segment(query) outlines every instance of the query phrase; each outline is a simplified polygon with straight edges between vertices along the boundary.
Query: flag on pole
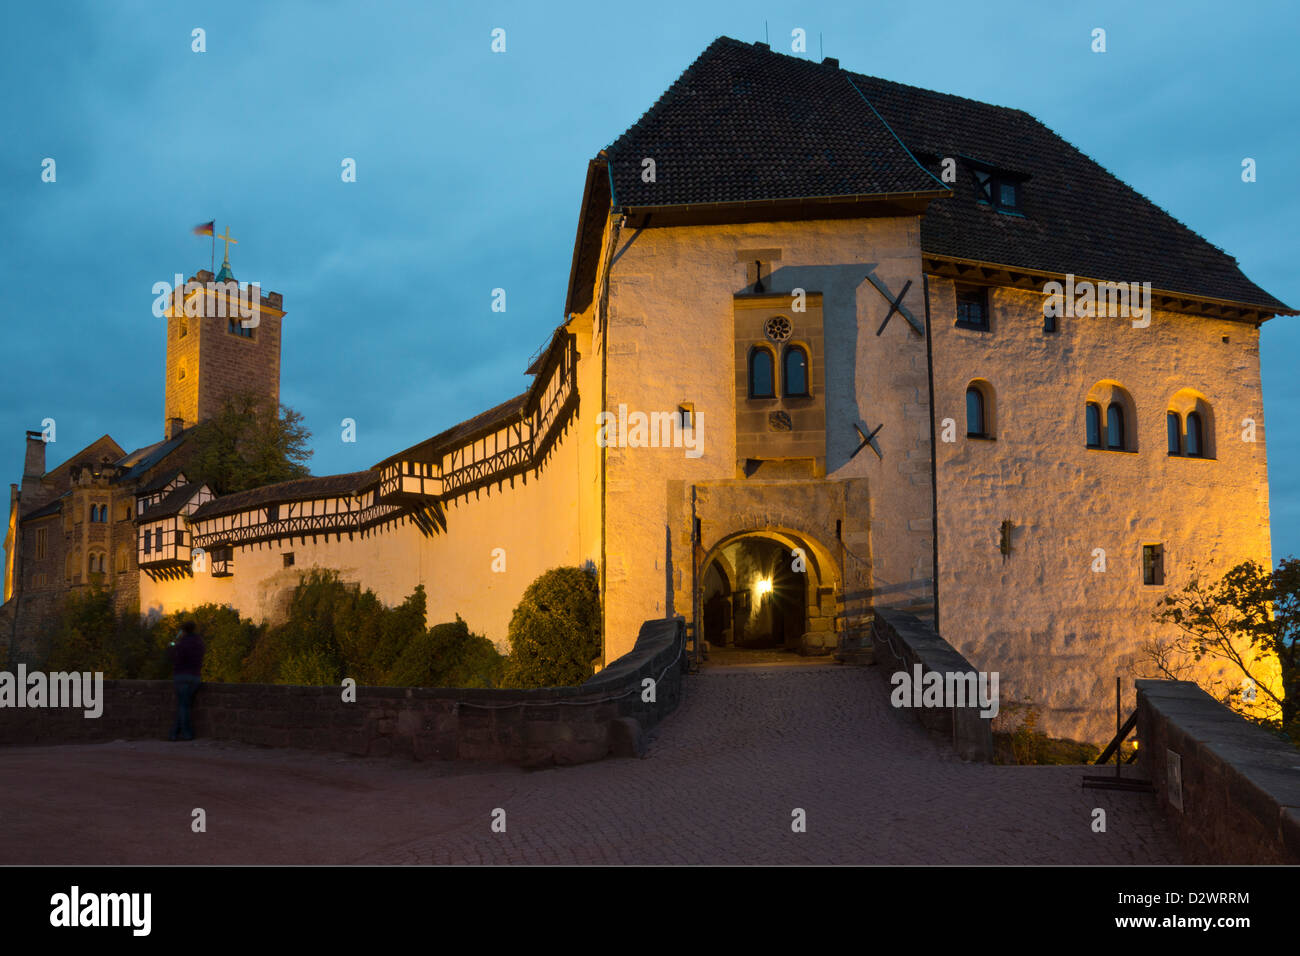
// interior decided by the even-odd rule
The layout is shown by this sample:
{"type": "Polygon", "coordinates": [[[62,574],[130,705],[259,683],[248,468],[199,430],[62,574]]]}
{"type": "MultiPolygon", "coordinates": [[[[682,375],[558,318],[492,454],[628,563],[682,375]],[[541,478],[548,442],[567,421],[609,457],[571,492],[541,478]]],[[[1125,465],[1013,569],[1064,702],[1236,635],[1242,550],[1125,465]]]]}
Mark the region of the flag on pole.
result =
{"type": "Polygon", "coordinates": [[[214,232],[215,220],[194,227],[193,233],[196,235],[207,236],[214,236],[214,232]]]}

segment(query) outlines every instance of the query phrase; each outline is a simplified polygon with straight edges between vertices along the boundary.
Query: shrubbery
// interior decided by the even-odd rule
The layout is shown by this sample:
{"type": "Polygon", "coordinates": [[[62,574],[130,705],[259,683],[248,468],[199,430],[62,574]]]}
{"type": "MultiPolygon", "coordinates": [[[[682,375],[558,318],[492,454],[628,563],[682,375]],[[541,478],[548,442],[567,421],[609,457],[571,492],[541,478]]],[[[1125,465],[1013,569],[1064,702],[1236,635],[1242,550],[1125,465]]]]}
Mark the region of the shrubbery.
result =
{"type": "Polygon", "coordinates": [[[336,572],[313,569],[305,574],[291,599],[287,621],[270,627],[243,618],[232,608],[209,604],[145,623],[135,611],[115,614],[110,592],[95,589],[66,597],[53,634],[47,667],[51,670],[103,671],[106,678],[164,679],[172,674],[167,649],[185,620],[194,619],[206,645],[202,675],[205,681],[328,685],[351,676],[360,686],[500,687],[505,660],[489,640],[470,631],[462,619],[425,628],[427,602],[421,586],[398,607],[386,608],[373,592],[340,582],[336,572]]]}
{"type": "Polygon", "coordinates": [[[510,656],[507,661],[505,679],[508,686],[521,688],[577,685],[592,677],[592,662],[601,652],[601,618],[599,590],[595,574],[583,568],[561,567],[546,571],[529,586],[515,610],[509,626],[510,656]]]}

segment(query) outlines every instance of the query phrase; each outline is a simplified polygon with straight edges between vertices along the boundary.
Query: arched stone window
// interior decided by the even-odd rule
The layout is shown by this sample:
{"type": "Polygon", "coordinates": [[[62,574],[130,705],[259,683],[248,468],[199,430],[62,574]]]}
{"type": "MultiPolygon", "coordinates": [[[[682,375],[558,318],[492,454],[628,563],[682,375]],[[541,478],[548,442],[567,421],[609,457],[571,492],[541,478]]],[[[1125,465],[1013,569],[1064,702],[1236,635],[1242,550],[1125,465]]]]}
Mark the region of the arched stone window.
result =
{"type": "Polygon", "coordinates": [[[124,573],[128,571],[129,567],[129,550],[124,546],[117,551],[116,566],[117,573],[124,573]]]}
{"type": "Polygon", "coordinates": [[[1171,398],[1168,408],[1170,418],[1177,417],[1182,425],[1180,454],[1184,456],[1211,459],[1215,457],[1214,437],[1215,433],[1213,407],[1203,394],[1193,389],[1187,388],[1179,391],[1171,398]]]}
{"type": "Polygon", "coordinates": [[[1135,427],[1138,417],[1135,404],[1130,393],[1116,381],[1104,380],[1094,385],[1087,393],[1085,401],[1085,414],[1088,448],[1131,452],[1138,452],[1138,438],[1135,427]]]}
{"type": "Polygon", "coordinates": [[[775,397],[774,357],[772,351],[762,346],[756,346],[751,351],[749,356],[748,385],[750,398],[770,398],[775,397]]]}
{"type": "Polygon", "coordinates": [[[1180,418],[1177,412],[1167,412],[1167,432],[1168,452],[1169,456],[1177,456],[1182,454],[1181,436],[1182,432],[1180,418]]]}
{"type": "Polygon", "coordinates": [[[805,397],[810,395],[808,354],[804,347],[796,344],[786,346],[783,357],[782,382],[784,394],[790,397],[805,397]]]}
{"type": "Polygon", "coordinates": [[[981,437],[985,434],[984,429],[984,402],[982,394],[975,387],[968,387],[966,394],[967,435],[981,437]]]}
{"type": "Polygon", "coordinates": [[[991,384],[983,380],[975,380],[970,382],[966,391],[966,401],[967,437],[990,439],[995,436],[995,411],[994,394],[991,384]]]}

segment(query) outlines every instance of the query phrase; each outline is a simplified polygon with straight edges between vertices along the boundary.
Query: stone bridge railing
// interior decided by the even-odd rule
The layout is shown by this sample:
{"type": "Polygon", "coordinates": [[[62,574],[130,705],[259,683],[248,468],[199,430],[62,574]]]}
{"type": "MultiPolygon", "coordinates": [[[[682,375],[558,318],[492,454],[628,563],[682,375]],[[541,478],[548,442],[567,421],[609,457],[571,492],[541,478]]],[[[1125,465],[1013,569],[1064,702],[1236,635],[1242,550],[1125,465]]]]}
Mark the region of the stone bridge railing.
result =
{"type": "MultiPolygon", "coordinates": [[[[203,684],[194,703],[194,723],[197,736],[279,747],[292,747],[368,755],[402,754],[418,759],[452,759],[505,762],[529,766],[577,764],[613,755],[632,756],[644,752],[645,733],[679,704],[684,663],[684,622],[679,618],[645,622],[633,649],[580,686],[523,690],[357,687],[355,703],[343,702],[341,688],[254,684],[203,684]]],[[[171,725],[175,704],[171,681],[105,680],[102,716],[87,719],[81,710],[42,708],[0,708],[0,745],[46,745],[121,739],[163,739],[171,725]]]]}
{"type": "MultiPolygon", "coordinates": [[[[975,674],[975,670],[969,661],[931,627],[910,613],[888,608],[875,608],[872,628],[875,660],[890,674],[900,671],[913,675],[919,665],[921,674],[975,674]]],[[[924,727],[948,739],[962,759],[992,763],[994,758],[991,717],[981,717],[979,703],[968,703],[963,706],[925,707],[915,708],[915,715],[924,727]]]]}
{"type": "Polygon", "coordinates": [[[1156,787],[1157,797],[1191,862],[1223,864],[1300,864],[1300,751],[1284,739],[1238,716],[1190,681],[1137,680],[1137,727],[1141,767],[1156,787]]]}

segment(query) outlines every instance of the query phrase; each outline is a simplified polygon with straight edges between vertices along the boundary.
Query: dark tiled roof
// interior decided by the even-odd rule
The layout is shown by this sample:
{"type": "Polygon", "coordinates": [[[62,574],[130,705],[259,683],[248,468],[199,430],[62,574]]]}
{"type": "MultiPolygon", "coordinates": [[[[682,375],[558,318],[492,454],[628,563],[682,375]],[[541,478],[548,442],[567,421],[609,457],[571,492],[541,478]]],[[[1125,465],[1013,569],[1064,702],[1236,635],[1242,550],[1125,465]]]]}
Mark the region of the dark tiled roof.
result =
{"type": "MultiPolygon", "coordinates": [[[[927,254],[1119,282],[1150,281],[1155,289],[1256,306],[1263,311],[1291,313],[1291,309],[1244,277],[1235,260],[1174,219],[1025,112],[904,85],[773,52],[764,46],[722,37],[712,43],[637,123],[607,149],[617,206],[714,203],[947,189],[935,179],[945,155],[960,159],[952,196],[932,200],[921,222],[922,250],[927,254]],[[970,160],[1029,177],[1021,191],[1024,217],[1003,214],[977,202],[970,160]],[[642,182],[641,163],[646,156],[656,160],[656,183],[642,182]]],[[[588,250],[580,232],[579,252],[588,250]]]]}
{"type": "Polygon", "coordinates": [[[204,486],[195,483],[180,486],[169,493],[157,503],[141,514],[139,518],[141,522],[150,521],[173,516],[179,513],[182,509],[199,491],[204,486]]]}
{"type": "Polygon", "coordinates": [[[182,473],[181,469],[173,469],[162,473],[146,484],[136,489],[134,494],[141,495],[145,495],[160,490],[173,480],[179,477],[182,473]]]}
{"type": "Polygon", "coordinates": [[[1156,289],[1259,306],[1269,311],[1290,312],[1287,306],[1244,277],[1234,259],[1202,238],[1025,112],[850,73],[850,77],[904,142],[940,173],[942,157],[964,157],[1030,177],[1021,191],[1024,217],[1001,214],[978,202],[971,168],[960,159],[953,197],[933,201],[921,222],[922,248],[930,254],[1117,281],[1151,282],[1156,289]]]}
{"type": "Polygon", "coordinates": [[[232,513],[269,504],[317,498],[353,495],[378,480],[378,472],[368,471],[328,476],[302,478],[219,497],[200,506],[191,516],[191,520],[195,520],[232,513]]]}
{"type": "Polygon", "coordinates": [[[133,481],[144,475],[187,441],[187,434],[183,433],[172,439],[165,440],[137,450],[124,456],[116,464],[129,469],[116,480],[120,483],[133,481]]]}
{"type": "Polygon", "coordinates": [[[652,206],[822,197],[945,192],[947,187],[920,166],[839,69],[785,56],[722,37],[709,46],[644,116],[605,151],[612,158],[615,204],[622,206],[652,206]],[[643,181],[643,159],[655,161],[655,182],[643,181]]]}
{"type": "Polygon", "coordinates": [[[30,512],[21,516],[20,521],[26,521],[32,519],[48,516],[60,512],[62,508],[62,500],[72,494],[71,491],[66,491],[49,503],[30,512]]]}

